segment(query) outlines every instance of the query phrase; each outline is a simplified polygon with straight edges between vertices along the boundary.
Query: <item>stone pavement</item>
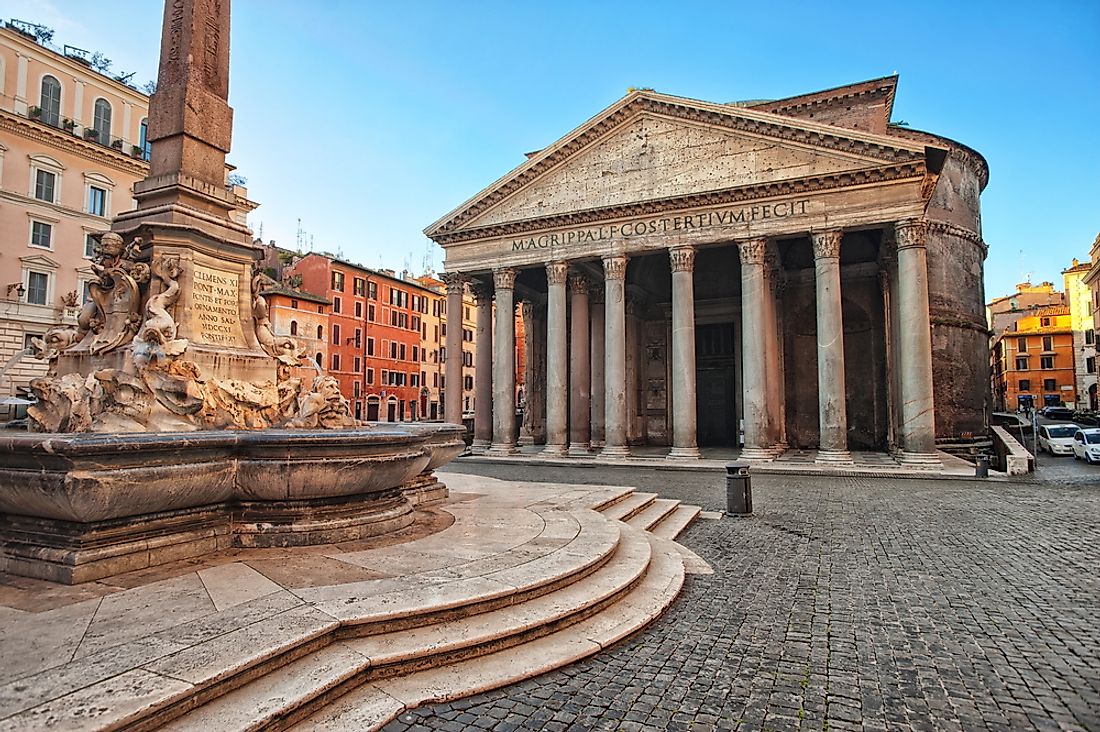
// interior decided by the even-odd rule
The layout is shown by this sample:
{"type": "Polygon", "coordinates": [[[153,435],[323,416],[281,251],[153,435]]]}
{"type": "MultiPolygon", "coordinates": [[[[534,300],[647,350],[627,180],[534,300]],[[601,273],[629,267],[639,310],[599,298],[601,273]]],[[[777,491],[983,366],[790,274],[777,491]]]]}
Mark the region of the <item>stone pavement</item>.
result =
{"type": "MultiPolygon", "coordinates": [[[[590,659],[516,685],[463,700],[416,709],[391,722],[385,730],[795,730],[1100,730],[1100,480],[1006,483],[760,476],[754,480],[755,517],[697,522],[678,539],[712,564],[715,574],[691,576],[673,608],[647,630],[590,659]]],[[[722,506],[720,475],[652,470],[537,468],[512,468],[526,479],[630,485],[714,509],[722,506]]],[[[453,469],[507,477],[508,467],[459,463],[453,469]]]]}

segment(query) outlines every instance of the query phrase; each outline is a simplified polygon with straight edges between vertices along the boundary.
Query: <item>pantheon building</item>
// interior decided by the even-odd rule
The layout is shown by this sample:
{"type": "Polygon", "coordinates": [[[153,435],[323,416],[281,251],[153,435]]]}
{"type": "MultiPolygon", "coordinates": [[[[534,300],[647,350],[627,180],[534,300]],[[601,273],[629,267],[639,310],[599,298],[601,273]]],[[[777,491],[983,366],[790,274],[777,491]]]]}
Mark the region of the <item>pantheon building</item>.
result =
{"type": "MultiPolygon", "coordinates": [[[[522,442],[540,443],[545,454],[626,456],[637,446],[667,446],[669,458],[692,459],[706,446],[741,447],[744,459],[769,460],[790,449],[811,450],[819,462],[850,463],[853,450],[889,452],[902,464],[936,466],[938,449],[964,447],[987,438],[989,352],[984,311],[983,264],[988,250],[981,236],[980,195],[989,177],[983,156],[955,140],[890,122],[897,76],[772,101],[710,103],[643,90],[633,91],[447,214],[424,232],[444,248],[449,313],[461,313],[462,291],[471,289],[477,302],[475,446],[508,455],[522,442]],[[516,395],[516,319],[492,315],[522,308],[526,354],[526,401],[520,417],[510,407],[516,395]]],[[[461,328],[447,331],[448,353],[462,352],[461,328]]],[[[446,418],[458,420],[461,407],[447,388],[446,418]]],[[[461,359],[447,359],[447,383],[458,383],[461,359]]]]}

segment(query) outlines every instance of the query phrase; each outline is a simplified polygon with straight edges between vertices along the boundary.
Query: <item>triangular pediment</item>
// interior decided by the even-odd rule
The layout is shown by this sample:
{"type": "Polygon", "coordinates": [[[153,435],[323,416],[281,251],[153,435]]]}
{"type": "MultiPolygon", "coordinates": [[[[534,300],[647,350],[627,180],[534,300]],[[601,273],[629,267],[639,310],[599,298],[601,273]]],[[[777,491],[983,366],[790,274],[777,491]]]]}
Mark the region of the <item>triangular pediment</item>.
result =
{"type": "Polygon", "coordinates": [[[634,92],[550,147],[532,155],[528,161],[428,228],[425,233],[434,239],[472,230],[543,218],[738,189],[922,162],[925,149],[920,145],[868,133],[860,133],[750,109],[700,102],[648,92],[634,92]]]}
{"type": "Polygon", "coordinates": [[[38,254],[33,254],[20,257],[20,261],[23,266],[28,266],[55,269],[61,266],[58,262],[44,255],[38,254]]]}

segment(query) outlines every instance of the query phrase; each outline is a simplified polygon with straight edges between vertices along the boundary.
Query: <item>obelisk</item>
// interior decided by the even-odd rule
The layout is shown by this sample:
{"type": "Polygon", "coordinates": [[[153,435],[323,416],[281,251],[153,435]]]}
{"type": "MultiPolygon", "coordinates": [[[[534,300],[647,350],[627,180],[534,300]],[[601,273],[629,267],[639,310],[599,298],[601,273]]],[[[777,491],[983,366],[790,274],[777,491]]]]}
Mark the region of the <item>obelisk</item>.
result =
{"type": "Polygon", "coordinates": [[[148,260],[167,259],[178,262],[180,294],[173,313],[179,328],[178,337],[188,339],[187,359],[196,363],[206,376],[237,379],[255,383],[275,379],[275,365],[259,346],[253,324],[252,265],[257,255],[249,229],[231,219],[236,197],[226,183],[226,157],[231,145],[232,111],[228,104],[230,19],[230,0],[166,0],[157,87],[149,106],[150,171],[148,177],[134,186],[137,209],[117,216],[111,228],[128,242],[139,236],[148,260]]]}

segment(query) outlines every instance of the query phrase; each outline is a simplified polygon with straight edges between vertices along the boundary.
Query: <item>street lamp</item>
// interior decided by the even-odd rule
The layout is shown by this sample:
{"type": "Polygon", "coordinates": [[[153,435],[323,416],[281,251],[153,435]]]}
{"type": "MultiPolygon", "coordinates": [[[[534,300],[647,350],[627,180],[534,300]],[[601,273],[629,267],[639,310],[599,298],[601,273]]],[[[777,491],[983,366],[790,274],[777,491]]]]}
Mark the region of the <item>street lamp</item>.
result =
{"type": "Polygon", "coordinates": [[[11,295],[13,290],[15,290],[19,299],[23,297],[26,291],[25,285],[21,282],[7,284],[7,291],[6,289],[7,297],[11,295]]]}

